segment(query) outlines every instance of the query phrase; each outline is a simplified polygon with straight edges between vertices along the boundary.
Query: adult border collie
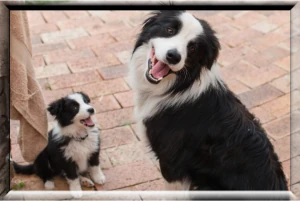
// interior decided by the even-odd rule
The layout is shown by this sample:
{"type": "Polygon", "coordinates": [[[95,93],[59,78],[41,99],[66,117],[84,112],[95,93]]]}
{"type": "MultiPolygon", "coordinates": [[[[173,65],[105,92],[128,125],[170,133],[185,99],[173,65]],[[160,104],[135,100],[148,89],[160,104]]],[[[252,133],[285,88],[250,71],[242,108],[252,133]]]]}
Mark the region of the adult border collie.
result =
{"type": "Polygon", "coordinates": [[[158,158],[162,174],[167,183],[167,189],[198,190],[287,190],[287,182],[281,165],[271,143],[260,123],[228,88],[219,75],[217,61],[220,45],[215,33],[206,21],[199,19],[184,11],[159,11],[153,13],[145,22],[135,44],[130,64],[130,74],[133,88],[135,92],[135,117],[138,123],[138,132],[144,132],[152,149],[158,158]]]}
{"type": "Polygon", "coordinates": [[[54,189],[53,177],[57,175],[64,175],[68,181],[70,190],[75,191],[73,196],[81,197],[81,187],[80,183],[93,187],[94,183],[89,179],[81,175],[87,171],[89,171],[93,181],[99,184],[105,184],[105,177],[101,169],[99,161],[100,146],[99,129],[95,124],[94,116],[92,116],[95,112],[94,108],[88,104],[91,102],[89,98],[85,93],[79,92],[67,96],[51,103],[48,108],[51,115],[55,116],[57,123],[54,127],[48,134],[48,145],[37,157],[33,164],[22,166],[14,162],[14,168],[16,173],[29,174],[37,174],[43,181],[46,189],[54,189]]]}

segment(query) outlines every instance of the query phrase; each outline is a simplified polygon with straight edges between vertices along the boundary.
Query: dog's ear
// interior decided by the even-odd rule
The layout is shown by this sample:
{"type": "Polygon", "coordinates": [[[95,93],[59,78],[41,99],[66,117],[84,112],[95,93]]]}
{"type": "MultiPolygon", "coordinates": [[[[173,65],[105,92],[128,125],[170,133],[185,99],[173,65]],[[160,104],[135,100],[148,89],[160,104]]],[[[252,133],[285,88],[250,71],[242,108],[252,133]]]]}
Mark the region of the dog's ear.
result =
{"type": "Polygon", "coordinates": [[[88,95],[82,92],[77,92],[80,94],[81,94],[84,100],[84,102],[89,103],[90,103],[90,99],[88,95]]]}
{"type": "Polygon", "coordinates": [[[47,109],[50,113],[53,116],[57,116],[62,112],[65,101],[65,99],[63,98],[60,99],[55,101],[51,103],[50,104],[48,108],[47,109]]]}
{"type": "Polygon", "coordinates": [[[208,23],[204,20],[198,19],[202,26],[204,31],[204,35],[205,35],[203,39],[206,44],[206,48],[207,50],[204,63],[207,68],[210,69],[211,69],[212,66],[217,59],[219,55],[219,52],[221,48],[221,46],[218,39],[215,34],[215,32],[208,23]]]}

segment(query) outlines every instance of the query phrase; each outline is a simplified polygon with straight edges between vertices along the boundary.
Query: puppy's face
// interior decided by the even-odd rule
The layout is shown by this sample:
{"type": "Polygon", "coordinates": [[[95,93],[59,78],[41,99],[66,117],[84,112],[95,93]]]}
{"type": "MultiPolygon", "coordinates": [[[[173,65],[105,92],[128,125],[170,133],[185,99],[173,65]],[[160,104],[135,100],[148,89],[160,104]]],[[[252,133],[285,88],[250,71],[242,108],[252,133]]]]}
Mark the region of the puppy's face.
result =
{"type": "Polygon", "coordinates": [[[206,21],[197,19],[192,15],[184,11],[161,11],[156,13],[145,21],[144,26],[137,40],[133,54],[132,60],[133,64],[143,75],[150,84],[154,85],[162,82],[164,83],[168,82],[168,86],[177,83],[177,87],[187,86],[200,77],[200,73],[202,68],[210,69],[218,56],[220,45],[213,31],[206,21]],[[146,54],[146,58],[141,57],[146,54]]]}
{"type": "Polygon", "coordinates": [[[71,124],[74,124],[83,127],[93,127],[96,125],[95,124],[91,117],[95,112],[95,109],[91,106],[89,105],[90,101],[90,98],[85,94],[81,92],[79,92],[67,96],[51,103],[48,108],[48,112],[49,111],[51,115],[55,116],[56,119],[62,127],[67,126],[71,124]]]}

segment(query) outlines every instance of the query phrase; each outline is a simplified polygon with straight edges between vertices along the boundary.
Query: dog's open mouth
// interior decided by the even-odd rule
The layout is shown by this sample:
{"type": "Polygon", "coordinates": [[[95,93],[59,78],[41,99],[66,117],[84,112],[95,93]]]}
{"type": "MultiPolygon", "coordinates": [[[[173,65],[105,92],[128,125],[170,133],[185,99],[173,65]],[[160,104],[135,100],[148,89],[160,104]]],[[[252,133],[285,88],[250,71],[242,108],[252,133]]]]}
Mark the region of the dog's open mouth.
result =
{"type": "Polygon", "coordinates": [[[169,66],[166,64],[156,59],[155,55],[155,51],[153,47],[152,48],[150,53],[150,57],[148,61],[148,69],[146,73],[146,77],[149,82],[154,84],[158,84],[162,79],[172,72],[169,66]]]}
{"type": "Polygon", "coordinates": [[[79,122],[87,127],[91,127],[95,126],[95,125],[92,119],[90,118],[92,117],[88,117],[88,118],[80,120],[81,121],[79,122]]]}

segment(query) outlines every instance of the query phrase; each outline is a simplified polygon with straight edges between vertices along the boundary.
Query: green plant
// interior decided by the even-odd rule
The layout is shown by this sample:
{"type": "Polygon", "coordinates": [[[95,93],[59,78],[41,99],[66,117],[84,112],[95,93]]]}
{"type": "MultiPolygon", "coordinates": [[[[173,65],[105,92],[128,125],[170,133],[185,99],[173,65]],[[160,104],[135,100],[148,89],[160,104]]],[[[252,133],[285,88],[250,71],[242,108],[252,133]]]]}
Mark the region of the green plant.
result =
{"type": "Polygon", "coordinates": [[[22,180],[18,185],[13,186],[13,189],[16,190],[23,188],[25,184],[22,180]]]}

